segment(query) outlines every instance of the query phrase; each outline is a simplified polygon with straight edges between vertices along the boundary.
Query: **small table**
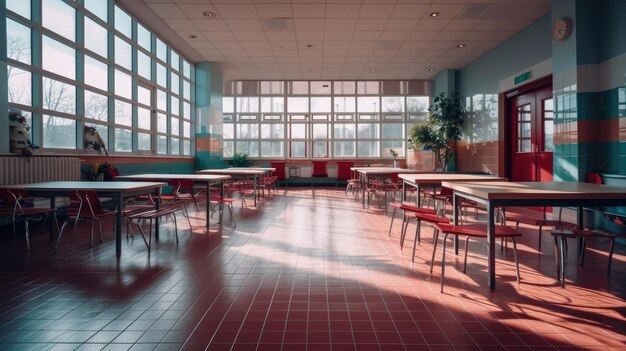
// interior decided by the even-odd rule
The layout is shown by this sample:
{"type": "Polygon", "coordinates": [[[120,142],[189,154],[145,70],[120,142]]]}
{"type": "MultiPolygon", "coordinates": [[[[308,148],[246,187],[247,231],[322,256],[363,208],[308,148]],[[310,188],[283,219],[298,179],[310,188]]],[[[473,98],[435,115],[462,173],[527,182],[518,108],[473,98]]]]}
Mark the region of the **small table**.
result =
{"type": "Polygon", "coordinates": [[[406,185],[415,187],[417,192],[416,201],[417,206],[421,206],[421,202],[419,194],[420,192],[420,186],[424,185],[437,186],[441,186],[443,181],[479,182],[504,181],[509,180],[506,178],[489,175],[468,174],[446,173],[421,173],[419,174],[398,174],[399,178],[403,180],[403,200],[406,200],[406,185]]]}
{"type": "Polygon", "coordinates": [[[272,173],[276,171],[276,168],[274,167],[230,167],[226,169],[233,169],[252,170],[263,170],[267,176],[271,176],[272,173]]]}
{"type": "Polygon", "coordinates": [[[570,182],[454,182],[444,181],[441,185],[454,190],[454,224],[457,224],[459,212],[457,206],[459,197],[470,199],[483,204],[487,207],[487,213],[488,227],[487,231],[488,253],[488,285],[491,290],[495,289],[495,207],[518,206],[570,206],[578,208],[577,221],[579,228],[582,224],[583,207],[616,206],[626,206],[626,187],[618,187],[588,183],[570,182]]]}
{"type": "MultiPolygon", "coordinates": [[[[220,183],[220,194],[223,195],[223,184],[224,180],[230,179],[230,176],[222,175],[209,175],[187,174],[135,174],[137,175],[119,176],[114,179],[119,180],[128,180],[132,181],[151,180],[157,180],[168,181],[176,179],[190,179],[195,183],[204,183],[206,186],[206,193],[208,198],[210,195],[210,187],[211,183],[220,183]]],[[[209,229],[210,207],[210,201],[207,197],[206,211],[206,222],[207,234],[209,229]]]]}
{"type": "MultiPolygon", "coordinates": [[[[49,197],[51,209],[55,207],[55,197],[66,195],[72,190],[93,190],[100,196],[113,198],[116,207],[116,225],[115,229],[116,237],[116,253],[118,257],[121,255],[123,202],[124,199],[155,190],[157,197],[161,192],[161,187],[167,186],[167,183],[157,182],[112,182],[90,181],[54,181],[49,182],[21,184],[6,186],[2,186],[2,188],[18,188],[25,189],[30,194],[41,197],[49,197]]],[[[158,237],[158,225],[155,230],[155,237],[158,237]]]]}
{"type": "Polygon", "coordinates": [[[197,174],[201,174],[226,175],[230,176],[234,178],[248,178],[252,177],[254,181],[253,186],[254,205],[256,208],[258,193],[257,189],[258,187],[258,179],[265,174],[265,171],[261,169],[249,168],[238,168],[230,169],[211,169],[201,170],[194,172],[197,174]]]}
{"type": "Polygon", "coordinates": [[[365,209],[365,193],[366,185],[368,181],[368,177],[378,175],[378,176],[383,175],[398,174],[402,173],[405,174],[409,174],[424,173],[424,171],[390,167],[351,167],[350,170],[359,174],[360,185],[361,189],[362,205],[365,209]]]}

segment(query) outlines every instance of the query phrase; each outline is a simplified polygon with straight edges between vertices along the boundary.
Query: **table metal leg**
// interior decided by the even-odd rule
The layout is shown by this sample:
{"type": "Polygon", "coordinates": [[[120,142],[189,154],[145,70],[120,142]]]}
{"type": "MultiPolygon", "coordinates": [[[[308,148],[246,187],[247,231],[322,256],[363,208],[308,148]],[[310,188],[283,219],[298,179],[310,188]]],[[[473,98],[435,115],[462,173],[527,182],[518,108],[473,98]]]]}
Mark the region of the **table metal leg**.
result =
{"type": "MultiPolygon", "coordinates": [[[[458,206],[459,202],[458,197],[455,193],[453,196],[453,205],[454,221],[454,225],[458,225],[459,216],[460,212],[460,208],[458,206]]],[[[454,247],[455,255],[458,255],[459,245],[459,236],[455,234],[454,239],[454,247]]],[[[445,217],[445,202],[444,205],[444,212],[443,216],[445,217]]]]}
{"type": "Polygon", "coordinates": [[[253,191],[254,199],[254,207],[258,206],[257,205],[257,176],[255,173],[254,178],[253,187],[254,187],[253,191]]]}
{"type": "Polygon", "coordinates": [[[123,205],[123,196],[119,193],[114,195],[114,200],[116,204],[117,209],[115,225],[116,247],[116,255],[119,256],[121,255],[122,230],[123,205]]]}
{"type": "Polygon", "coordinates": [[[488,254],[487,264],[488,280],[488,286],[491,290],[495,290],[495,246],[496,242],[495,233],[495,223],[494,219],[495,215],[494,206],[493,207],[489,201],[487,204],[487,211],[488,225],[487,232],[488,254]]]}
{"type": "MultiPolygon", "coordinates": [[[[57,230],[53,229],[55,227],[54,222],[56,221],[51,221],[49,227],[50,225],[50,229],[49,234],[51,240],[53,240],[59,234],[58,229],[58,225],[56,229],[57,230]],[[54,234],[52,233],[56,233],[56,235],[54,234]]],[[[56,208],[56,198],[55,196],[51,196],[50,199],[50,208],[56,208]]],[[[54,214],[54,215],[56,219],[56,211],[54,214]]]]}
{"type": "Polygon", "coordinates": [[[206,204],[206,223],[207,233],[208,233],[210,226],[210,183],[208,180],[206,183],[206,197],[207,195],[206,204]]]}
{"type": "MultiPolygon", "coordinates": [[[[161,196],[162,192],[160,186],[156,191],[156,197],[155,206],[156,210],[160,209],[161,200],[161,196]]],[[[155,241],[158,241],[160,229],[159,230],[160,224],[160,219],[158,216],[155,220],[155,241]]]]}

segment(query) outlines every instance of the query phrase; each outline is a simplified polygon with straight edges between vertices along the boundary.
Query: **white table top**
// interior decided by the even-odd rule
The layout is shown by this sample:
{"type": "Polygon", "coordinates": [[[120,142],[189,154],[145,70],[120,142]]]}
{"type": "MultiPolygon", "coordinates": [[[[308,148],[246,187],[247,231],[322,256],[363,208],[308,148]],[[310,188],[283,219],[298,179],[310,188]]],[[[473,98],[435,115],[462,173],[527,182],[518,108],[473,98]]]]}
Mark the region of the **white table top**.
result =
{"type": "Polygon", "coordinates": [[[523,200],[542,199],[559,200],[565,199],[574,200],[613,199],[626,199],[626,187],[619,187],[578,182],[483,182],[479,183],[473,182],[450,182],[444,181],[442,185],[462,193],[487,200],[498,199],[496,200],[516,199],[523,200]]]}
{"type": "Polygon", "coordinates": [[[265,171],[258,169],[208,169],[196,171],[197,174],[210,174],[231,175],[264,175],[265,171]]]}
{"type": "Polygon", "coordinates": [[[359,172],[359,173],[367,175],[372,174],[386,174],[399,173],[397,174],[403,173],[407,174],[412,173],[424,173],[424,171],[420,171],[416,170],[399,168],[389,167],[352,167],[351,170],[359,172]]]}
{"type": "Polygon", "coordinates": [[[137,174],[135,175],[119,176],[114,179],[119,180],[162,180],[185,179],[190,179],[194,181],[219,181],[224,180],[232,178],[227,175],[189,174],[137,174]]]}
{"type": "Polygon", "coordinates": [[[10,185],[2,186],[2,188],[20,188],[29,191],[58,191],[81,190],[93,190],[99,192],[117,192],[132,191],[148,189],[152,189],[168,185],[167,183],[157,182],[150,182],[116,181],[112,182],[94,181],[54,181],[50,182],[46,182],[10,185]]]}
{"type": "Polygon", "coordinates": [[[440,184],[444,181],[479,182],[506,181],[509,180],[506,178],[488,175],[470,174],[444,173],[422,173],[418,174],[399,174],[398,177],[409,182],[420,184],[440,184]]]}
{"type": "Polygon", "coordinates": [[[269,171],[273,172],[276,171],[276,168],[270,167],[230,167],[226,169],[228,169],[237,170],[235,169],[250,170],[262,170],[266,172],[269,171]]]}

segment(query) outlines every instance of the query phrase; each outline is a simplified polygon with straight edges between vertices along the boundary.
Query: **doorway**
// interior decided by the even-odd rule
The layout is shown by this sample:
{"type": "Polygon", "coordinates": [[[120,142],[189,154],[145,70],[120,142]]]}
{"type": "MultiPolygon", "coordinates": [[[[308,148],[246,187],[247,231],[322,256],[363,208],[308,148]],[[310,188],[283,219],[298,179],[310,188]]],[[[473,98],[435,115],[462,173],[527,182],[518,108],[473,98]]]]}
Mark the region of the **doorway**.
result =
{"type": "Polygon", "coordinates": [[[510,135],[508,148],[509,152],[509,174],[511,181],[553,181],[553,139],[554,103],[552,93],[552,86],[549,82],[547,85],[542,85],[508,98],[508,116],[510,135]]]}

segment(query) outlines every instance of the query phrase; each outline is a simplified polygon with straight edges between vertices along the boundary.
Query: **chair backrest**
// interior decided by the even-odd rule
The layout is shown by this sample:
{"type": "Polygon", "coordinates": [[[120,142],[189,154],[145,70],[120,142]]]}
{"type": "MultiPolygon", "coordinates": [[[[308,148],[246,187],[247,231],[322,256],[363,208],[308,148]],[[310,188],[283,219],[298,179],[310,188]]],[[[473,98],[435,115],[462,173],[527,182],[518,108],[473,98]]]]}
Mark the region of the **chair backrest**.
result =
{"type": "Polygon", "coordinates": [[[183,193],[188,193],[193,195],[194,194],[193,187],[194,189],[194,184],[192,179],[172,179],[169,183],[174,189],[174,194],[183,193]]]}
{"type": "Polygon", "coordinates": [[[16,204],[17,200],[16,197],[12,191],[12,189],[5,188],[1,188],[3,189],[0,189],[0,199],[6,207],[12,207],[16,204]]]}
{"type": "MultiPolygon", "coordinates": [[[[102,206],[100,199],[95,191],[91,190],[75,190],[75,195],[79,197],[80,203],[79,212],[79,217],[87,217],[91,218],[98,217],[105,212],[102,206]]],[[[70,195],[70,201],[72,198],[70,195]]]]}
{"type": "Polygon", "coordinates": [[[599,173],[593,172],[587,172],[586,174],[585,181],[588,183],[599,184],[603,184],[603,182],[602,178],[599,173]]]}
{"type": "Polygon", "coordinates": [[[440,193],[440,195],[446,195],[444,196],[453,195],[453,190],[450,188],[446,187],[442,187],[440,193]]]}

